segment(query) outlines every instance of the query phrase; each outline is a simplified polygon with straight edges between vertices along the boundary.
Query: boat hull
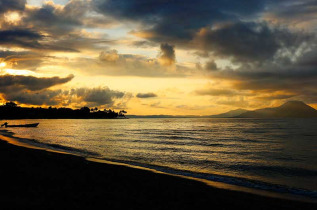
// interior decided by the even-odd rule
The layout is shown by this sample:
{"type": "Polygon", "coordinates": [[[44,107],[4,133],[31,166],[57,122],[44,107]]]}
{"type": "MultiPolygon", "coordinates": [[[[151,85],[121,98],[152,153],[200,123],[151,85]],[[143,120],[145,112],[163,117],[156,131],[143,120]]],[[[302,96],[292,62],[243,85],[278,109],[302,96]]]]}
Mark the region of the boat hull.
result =
{"type": "Polygon", "coordinates": [[[38,123],[34,123],[32,124],[15,125],[7,125],[4,127],[36,127],[40,124],[38,123]]]}

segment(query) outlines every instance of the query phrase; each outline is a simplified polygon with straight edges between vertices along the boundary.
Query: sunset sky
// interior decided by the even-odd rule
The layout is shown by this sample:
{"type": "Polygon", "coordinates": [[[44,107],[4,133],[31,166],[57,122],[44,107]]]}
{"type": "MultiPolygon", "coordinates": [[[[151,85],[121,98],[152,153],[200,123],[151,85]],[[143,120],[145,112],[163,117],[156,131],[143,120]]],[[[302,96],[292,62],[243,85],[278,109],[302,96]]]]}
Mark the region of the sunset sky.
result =
{"type": "Polygon", "coordinates": [[[69,0],[0,0],[0,104],[12,100],[22,106],[46,106],[79,108],[84,106],[127,110],[129,114],[147,115],[151,114],[204,115],[216,114],[239,108],[252,109],[279,105],[288,100],[301,100],[317,109],[317,0],[221,0],[69,0]]]}

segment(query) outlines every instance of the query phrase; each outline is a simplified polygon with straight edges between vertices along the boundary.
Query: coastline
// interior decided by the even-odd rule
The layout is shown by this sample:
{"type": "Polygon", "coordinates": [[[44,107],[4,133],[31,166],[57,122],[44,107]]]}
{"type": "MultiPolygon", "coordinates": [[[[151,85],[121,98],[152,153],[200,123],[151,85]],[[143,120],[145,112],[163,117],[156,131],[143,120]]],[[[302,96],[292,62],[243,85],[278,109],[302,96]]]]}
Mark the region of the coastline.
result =
{"type": "Polygon", "coordinates": [[[6,183],[5,187],[1,187],[2,195],[0,200],[3,205],[9,208],[43,207],[52,209],[69,208],[82,208],[106,206],[112,209],[120,209],[124,208],[133,209],[195,209],[209,206],[218,209],[235,209],[239,207],[247,209],[265,209],[269,208],[288,209],[315,209],[317,204],[299,201],[264,196],[214,187],[199,181],[178,176],[174,176],[134,167],[130,167],[124,164],[115,164],[88,160],[83,157],[61,152],[31,148],[27,145],[16,142],[10,142],[10,137],[6,137],[0,136],[0,160],[2,164],[1,180],[6,183]]]}

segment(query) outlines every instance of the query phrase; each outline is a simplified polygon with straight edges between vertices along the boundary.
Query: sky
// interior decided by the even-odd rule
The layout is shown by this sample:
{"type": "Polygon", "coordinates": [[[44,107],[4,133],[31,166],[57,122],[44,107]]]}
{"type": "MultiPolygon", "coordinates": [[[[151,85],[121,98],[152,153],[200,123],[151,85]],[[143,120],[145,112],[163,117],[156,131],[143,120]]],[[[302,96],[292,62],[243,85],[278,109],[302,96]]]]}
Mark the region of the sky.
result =
{"type": "Polygon", "coordinates": [[[280,105],[286,101],[299,100],[317,108],[317,0],[220,0],[69,0],[0,0],[0,102],[13,101],[22,106],[63,107],[79,108],[85,106],[105,109],[126,110],[128,114],[145,115],[155,114],[180,115],[210,115],[241,108],[249,110],[280,105]]]}

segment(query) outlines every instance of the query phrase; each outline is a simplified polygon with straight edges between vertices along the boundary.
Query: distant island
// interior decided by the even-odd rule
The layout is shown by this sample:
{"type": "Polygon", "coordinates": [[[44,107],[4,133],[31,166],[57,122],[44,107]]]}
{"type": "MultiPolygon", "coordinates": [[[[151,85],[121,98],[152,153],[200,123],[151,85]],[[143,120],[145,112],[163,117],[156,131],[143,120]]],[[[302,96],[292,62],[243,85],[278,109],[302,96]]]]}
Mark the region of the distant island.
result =
{"type": "Polygon", "coordinates": [[[122,109],[120,112],[116,112],[110,109],[100,110],[97,107],[93,108],[83,107],[79,109],[63,108],[55,108],[51,107],[47,108],[38,107],[40,108],[35,108],[19,107],[16,103],[12,102],[8,102],[4,105],[0,106],[0,119],[107,119],[126,118],[125,113],[128,113],[122,109]]]}
{"type": "Polygon", "coordinates": [[[251,111],[248,111],[234,117],[241,118],[317,118],[317,110],[308,105],[301,101],[289,101],[278,107],[270,108],[259,109],[251,111]]]}
{"type": "Polygon", "coordinates": [[[317,110],[308,105],[301,101],[289,101],[278,107],[258,109],[250,111],[251,110],[240,109],[234,110],[224,113],[216,115],[211,115],[208,117],[215,118],[317,118],[317,110]]]}

